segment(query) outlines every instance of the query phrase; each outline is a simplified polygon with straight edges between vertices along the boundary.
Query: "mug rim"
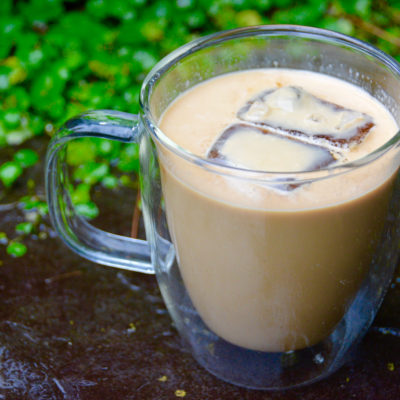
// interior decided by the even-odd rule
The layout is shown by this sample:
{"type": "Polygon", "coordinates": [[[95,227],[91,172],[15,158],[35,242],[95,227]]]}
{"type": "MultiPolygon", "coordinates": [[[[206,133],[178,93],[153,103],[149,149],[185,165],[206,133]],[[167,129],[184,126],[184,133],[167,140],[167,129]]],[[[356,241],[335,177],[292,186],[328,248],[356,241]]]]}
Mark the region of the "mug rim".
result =
{"type": "Polygon", "coordinates": [[[167,136],[160,128],[150,109],[149,102],[153,88],[162,76],[167,71],[178,62],[188,56],[198,51],[216,44],[229,41],[233,39],[262,36],[294,36],[317,40],[325,39],[332,44],[340,44],[364,54],[371,56],[385,66],[400,79],[400,65],[394,58],[372,45],[359,39],[327,29],[297,25],[260,25],[217,32],[196,39],[174,50],[158,62],[148,74],[142,84],[140,95],[140,105],[144,115],[142,121],[149,130],[153,139],[181,158],[205,169],[211,172],[254,180],[265,180],[281,178],[288,180],[305,181],[322,179],[347,172],[363,166],[372,162],[397,146],[400,141],[400,129],[385,143],[370,153],[356,160],[311,171],[293,171],[295,172],[257,170],[218,163],[205,157],[195,154],[181,146],[167,136]]]}

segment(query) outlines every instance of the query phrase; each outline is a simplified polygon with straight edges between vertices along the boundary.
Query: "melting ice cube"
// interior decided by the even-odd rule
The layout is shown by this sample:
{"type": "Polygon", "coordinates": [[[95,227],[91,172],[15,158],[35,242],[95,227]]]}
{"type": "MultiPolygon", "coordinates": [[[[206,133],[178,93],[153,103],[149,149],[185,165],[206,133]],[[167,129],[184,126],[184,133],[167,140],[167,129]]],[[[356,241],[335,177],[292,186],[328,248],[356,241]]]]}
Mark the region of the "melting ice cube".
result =
{"type": "Polygon", "coordinates": [[[321,99],[298,87],[288,86],[262,92],[243,106],[237,113],[238,118],[244,121],[274,129],[287,136],[296,137],[301,140],[316,144],[320,143],[332,147],[350,147],[361,142],[366,136],[374,125],[372,117],[367,114],[345,108],[321,99]]]}
{"type": "Polygon", "coordinates": [[[330,151],[324,147],[302,142],[296,139],[277,134],[266,128],[240,123],[231,125],[225,130],[221,134],[208,151],[207,157],[228,165],[257,170],[272,172],[287,172],[310,171],[319,169],[328,165],[335,161],[330,151]]]}

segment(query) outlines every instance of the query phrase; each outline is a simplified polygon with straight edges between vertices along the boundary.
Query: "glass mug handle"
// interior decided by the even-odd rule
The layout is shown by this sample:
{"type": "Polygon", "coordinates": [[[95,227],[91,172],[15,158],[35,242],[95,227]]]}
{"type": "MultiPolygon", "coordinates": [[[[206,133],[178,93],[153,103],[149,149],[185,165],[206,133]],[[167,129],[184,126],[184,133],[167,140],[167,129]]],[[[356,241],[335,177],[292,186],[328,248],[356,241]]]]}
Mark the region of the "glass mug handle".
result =
{"type": "Polygon", "coordinates": [[[80,255],[96,263],[127,270],[136,271],[151,274],[155,274],[150,257],[150,248],[147,241],[127,237],[109,233],[99,229],[90,224],[82,217],[77,214],[72,203],[68,188],[68,174],[65,159],[66,144],[73,139],[88,137],[93,137],[119,141],[128,143],[133,142],[137,143],[140,135],[139,119],[137,115],[122,112],[107,110],[99,110],[86,113],[70,120],[59,130],[49,143],[46,159],[46,191],[50,217],[54,227],[61,238],[70,248],[80,255]]]}

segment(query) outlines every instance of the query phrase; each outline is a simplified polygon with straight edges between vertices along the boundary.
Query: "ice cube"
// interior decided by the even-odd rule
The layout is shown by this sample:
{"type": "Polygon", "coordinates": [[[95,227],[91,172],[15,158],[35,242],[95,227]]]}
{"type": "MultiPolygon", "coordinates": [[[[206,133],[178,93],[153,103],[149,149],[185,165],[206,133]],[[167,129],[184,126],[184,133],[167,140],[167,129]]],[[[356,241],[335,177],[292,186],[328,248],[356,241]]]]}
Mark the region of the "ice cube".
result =
{"type": "Polygon", "coordinates": [[[321,99],[311,94],[299,87],[287,86],[280,88],[264,91],[246,103],[237,113],[237,117],[243,121],[266,127],[275,131],[280,134],[314,144],[320,144],[333,148],[349,148],[361,142],[371,130],[374,125],[373,119],[369,115],[334,104],[321,99]]]}
{"type": "Polygon", "coordinates": [[[254,170],[259,170],[271,172],[291,172],[310,171],[320,169],[334,162],[335,158],[327,148],[303,142],[293,138],[277,134],[268,128],[255,126],[242,123],[237,123],[230,126],[223,131],[207,152],[207,157],[223,164],[254,170]]]}

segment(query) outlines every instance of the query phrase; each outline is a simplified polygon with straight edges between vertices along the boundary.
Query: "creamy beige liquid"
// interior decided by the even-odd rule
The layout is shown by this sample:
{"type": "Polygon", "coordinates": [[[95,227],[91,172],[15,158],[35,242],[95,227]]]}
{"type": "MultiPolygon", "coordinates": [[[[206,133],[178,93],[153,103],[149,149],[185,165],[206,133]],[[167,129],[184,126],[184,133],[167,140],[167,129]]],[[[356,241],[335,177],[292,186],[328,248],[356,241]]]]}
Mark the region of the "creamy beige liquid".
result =
{"type": "MultiPolygon", "coordinates": [[[[163,187],[169,230],[176,249],[180,270],[192,302],[209,328],[227,341],[246,348],[264,351],[286,351],[314,345],[330,334],[342,316],[368,270],[371,258],[382,231],[395,170],[394,163],[386,159],[353,172],[302,185],[292,191],[211,173],[186,162],[159,148],[163,187]]],[[[395,121],[384,107],[361,89],[333,78],[309,72],[288,70],[254,70],[220,76],[201,84],[183,94],[166,110],[160,124],[161,130],[179,145],[198,155],[204,156],[219,134],[230,124],[236,121],[236,112],[245,102],[264,89],[288,85],[300,86],[315,96],[353,110],[365,113],[373,118],[375,127],[361,144],[346,151],[344,160],[353,160],[363,156],[384,143],[398,131],[395,121]]]]}

